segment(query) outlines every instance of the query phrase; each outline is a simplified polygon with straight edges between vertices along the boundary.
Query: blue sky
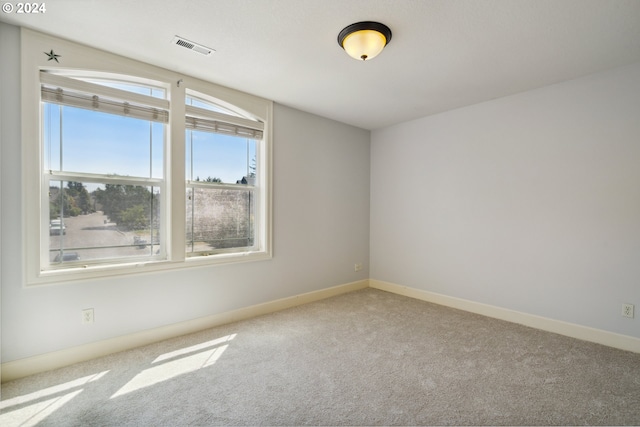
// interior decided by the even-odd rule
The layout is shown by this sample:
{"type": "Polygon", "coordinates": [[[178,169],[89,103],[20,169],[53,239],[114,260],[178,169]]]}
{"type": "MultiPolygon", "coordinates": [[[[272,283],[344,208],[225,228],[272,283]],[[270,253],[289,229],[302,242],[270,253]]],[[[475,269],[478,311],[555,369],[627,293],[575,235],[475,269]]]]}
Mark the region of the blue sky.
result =
{"type": "MultiPolygon", "coordinates": [[[[163,167],[162,162],[164,135],[164,126],[159,123],[152,123],[141,120],[65,106],[63,110],[62,140],[63,150],[63,171],[81,172],[163,178],[163,167]]],[[[248,173],[247,158],[250,164],[255,155],[256,141],[219,134],[188,131],[186,137],[187,149],[193,142],[193,171],[190,170],[191,160],[187,151],[187,177],[205,179],[209,176],[221,178],[225,182],[234,183],[248,173]]],[[[44,134],[45,146],[45,169],[60,170],[60,109],[59,105],[45,104],[44,114],[45,122],[44,134]]]]}

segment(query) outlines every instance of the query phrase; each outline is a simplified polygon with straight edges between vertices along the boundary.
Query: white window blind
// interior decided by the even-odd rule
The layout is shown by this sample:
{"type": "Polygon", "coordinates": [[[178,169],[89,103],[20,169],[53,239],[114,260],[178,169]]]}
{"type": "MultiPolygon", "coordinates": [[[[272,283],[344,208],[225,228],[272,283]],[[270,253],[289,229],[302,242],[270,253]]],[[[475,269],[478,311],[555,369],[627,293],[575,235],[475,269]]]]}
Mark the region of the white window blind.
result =
{"type": "Polygon", "coordinates": [[[185,124],[187,129],[231,135],[239,136],[259,140],[263,139],[264,123],[244,118],[213,111],[194,106],[186,105],[186,111],[185,124]]]}
{"type": "Polygon", "coordinates": [[[162,99],[74,79],[45,72],[40,72],[41,84],[41,99],[46,102],[70,106],[151,121],[163,123],[169,123],[169,100],[162,99]]]}

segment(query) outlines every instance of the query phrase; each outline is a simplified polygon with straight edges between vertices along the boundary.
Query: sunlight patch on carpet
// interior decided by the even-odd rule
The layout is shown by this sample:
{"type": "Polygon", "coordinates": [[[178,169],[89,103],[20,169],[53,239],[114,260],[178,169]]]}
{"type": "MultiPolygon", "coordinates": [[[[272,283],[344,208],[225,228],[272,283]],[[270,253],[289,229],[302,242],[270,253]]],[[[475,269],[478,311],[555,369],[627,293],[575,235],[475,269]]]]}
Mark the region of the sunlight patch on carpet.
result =
{"type": "Polygon", "coordinates": [[[152,363],[159,365],[142,371],[113,395],[112,394],[111,399],[139,390],[212,365],[217,361],[228,347],[230,344],[222,344],[232,340],[236,337],[236,333],[218,339],[166,353],[157,357],[152,363]]]}
{"type": "Polygon", "coordinates": [[[216,346],[232,340],[236,337],[237,334],[232,334],[217,339],[181,349],[163,354],[157,357],[152,363],[156,363],[168,360],[186,355],[190,353],[195,353],[201,350],[216,346]]]}
{"type": "Polygon", "coordinates": [[[22,427],[32,426],[36,425],[65,405],[78,395],[84,391],[84,386],[89,383],[98,380],[110,371],[105,371],[97,374],[83,377],[78,379],[13,398],[8,399],[0,402],[0,425],[18,425],[22,427]]]}

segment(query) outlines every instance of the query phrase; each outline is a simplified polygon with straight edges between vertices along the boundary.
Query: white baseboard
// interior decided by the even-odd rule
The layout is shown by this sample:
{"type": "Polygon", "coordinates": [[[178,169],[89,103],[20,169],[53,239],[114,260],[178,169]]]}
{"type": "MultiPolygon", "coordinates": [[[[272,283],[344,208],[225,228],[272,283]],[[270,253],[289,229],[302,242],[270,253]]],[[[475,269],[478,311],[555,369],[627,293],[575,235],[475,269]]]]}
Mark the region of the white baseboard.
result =
{"type": "Polygon", "coordinates": [[[369,287],[425,301],[519,324],[624,350],[640,353],[640,339],[628,336],[524,313],[463,299],[448,296],[373,279],[354,282],[264,303],[227,312],[114,338],[1,364],[1,382],[6,382],[114,353],[222,325],[270,313],[357,290],[369,287]]]}
{"type": "Polygon", "coordinates": [[[370,279],[369,286],[373,288],[425,301],[515,323],[558,334],[633,352],[640,353],[640,339],[633,337],[552,319],[467,300],[381,281],[370,279]]]}
{"type": "Polygon", "coordinates": [[[114,353],[142,346],[167,339],[266,314],[368,287],[369,280],[362,280],[329,288],[298,295],[218,314],[118,337],[31,357],[3,363],[1,367],[1,377],[3,383],[38,373],[51,370],[114,353]]]}

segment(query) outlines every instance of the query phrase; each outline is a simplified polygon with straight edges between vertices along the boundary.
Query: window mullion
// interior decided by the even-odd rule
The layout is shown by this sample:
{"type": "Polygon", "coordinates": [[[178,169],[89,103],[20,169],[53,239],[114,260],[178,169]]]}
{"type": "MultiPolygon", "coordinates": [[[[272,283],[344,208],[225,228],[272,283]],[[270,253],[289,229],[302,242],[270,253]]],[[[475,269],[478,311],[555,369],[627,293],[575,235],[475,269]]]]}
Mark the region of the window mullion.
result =
{"type": "Polygon", "coordinates": [[[168,184],[167,205],[163,210],[167,216],[165,223],[170,225],[168,232],[169,239],[168,246],[171,260],[176,262],[185,260],[186,252],[186,189],[185,185],[186,167],[186,152],[185,141],[186,137],[185,126],[185,88],[173,83],[170,89],[170,97],[171,101],[169,129],[170,141],[165,158],[165,169],[168,174],[168,184]]]}

